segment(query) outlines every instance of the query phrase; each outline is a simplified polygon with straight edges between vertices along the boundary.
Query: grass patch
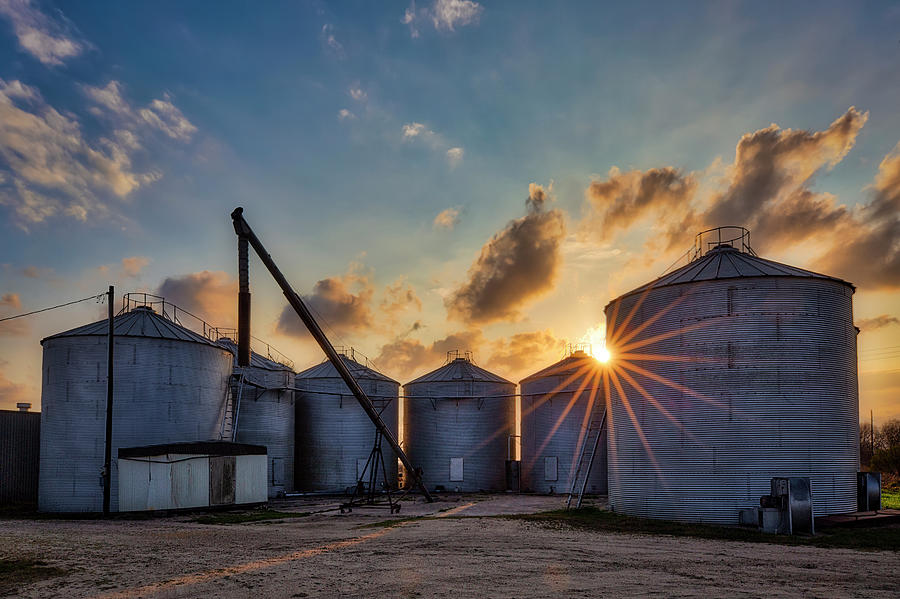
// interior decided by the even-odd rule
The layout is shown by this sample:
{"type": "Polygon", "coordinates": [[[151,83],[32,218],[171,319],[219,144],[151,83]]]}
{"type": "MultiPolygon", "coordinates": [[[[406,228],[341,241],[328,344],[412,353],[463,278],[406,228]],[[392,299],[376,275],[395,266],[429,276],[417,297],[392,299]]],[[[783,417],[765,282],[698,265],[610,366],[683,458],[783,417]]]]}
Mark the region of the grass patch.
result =
{"type": "Polygon", "coordinates": [[[310,515],[310,512],[284,512],[266,509],[257,511],[237,513],[225,513],[204,515],[191,521],[202,524],[240,524],[294,518],[302,518],[310,515]]]}
{"type": "Polygon", "coordinates": [[[819,530],[817,536],[811,537],[776,535],[764,533],[755,530],[735,527],[684,523],[633,517],[594,508],[583,508],[578,510],[545,512],[535,514],[513,515],[499,517],[529,521],[551,527],[566,527],[578,529],[628,534],[662,535],[720,540],[800,546],[808,546],[870,550],[900,551],[900,525],[894,524],[875,527],[857,528],[831,527],[819,530]]]}
{"type": "Polygon", "coordinates": [[[883,509],[900,509],[900,489],[884,490],[883,488],[881,500],[883,509]]]}
{"type": "Polygon", "coordinates": [[[0,559],[0,596],[12,595],[17,592],[20,586],[25,585],[48,578],[65,575],[66,571],[55,567],[49,566],[44,562],[29,558],[22,558],[18,559],[0,559]]]}

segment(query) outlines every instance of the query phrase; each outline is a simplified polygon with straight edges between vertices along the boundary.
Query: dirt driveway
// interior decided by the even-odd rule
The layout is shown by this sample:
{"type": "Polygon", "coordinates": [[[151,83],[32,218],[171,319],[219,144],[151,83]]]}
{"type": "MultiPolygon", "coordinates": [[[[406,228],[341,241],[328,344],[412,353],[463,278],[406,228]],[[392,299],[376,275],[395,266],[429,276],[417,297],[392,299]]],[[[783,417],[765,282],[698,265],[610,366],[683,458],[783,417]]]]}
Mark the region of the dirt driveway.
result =
{"type": "MultiPolygon", "coordinates": [[[[406,504],[399,520],[391,526],[365,526],[389,519],[385,511],[355,510],[349,514],[323,510],[308,517],[246,524],[214,525],[193,523],[185,516],[134,521],[0,520],[0,558],[37,557],[67,573],[18,588],[24,597],[453,597],[601,597],[605,596],[872,597],[897,597],[900,592],[900,558],[897,553],[781,546],[655,536],[613,534],[554,528],[521,521],[489,517],[457,518],[554,509],[562,503],[556,497],[474,496],[449,498],[434,505],[406,504]],[[407,520],[412,514],[443,517],[407,520]]],[[[324,500],[280,504],[279,509],[316,512],[336,505],[324,500]]]]}

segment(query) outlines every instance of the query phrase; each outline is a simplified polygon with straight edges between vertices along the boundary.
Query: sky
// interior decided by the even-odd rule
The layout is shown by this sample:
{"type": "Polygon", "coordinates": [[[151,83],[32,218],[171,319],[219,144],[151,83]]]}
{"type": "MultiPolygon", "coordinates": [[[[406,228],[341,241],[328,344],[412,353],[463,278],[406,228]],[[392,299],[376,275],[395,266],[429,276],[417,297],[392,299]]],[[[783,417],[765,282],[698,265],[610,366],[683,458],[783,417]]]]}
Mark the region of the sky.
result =
{"type": "MultiPolygon", "coordinates": [[[[602,339],[607,302],[661,274],[691,247],[695,233],[716,225],[745,225],[758,255],[854,282],[854,319],[859,328],[860,414],[882,421],[900,416],[900,7],[890,2],[636,2],[616,4],[472,1],[223,3],[145,2],[113,3],[0,0],[0,318],[115,290],[155,293],[220,327],[233,326],[236,318],[236,242],[229,214],[238,205],[296,289],[312,306],[335,345],[351,346],[401,383],[442,364],[448,350],[470,350],[477,363],[515,381],[564,356],[566,344],[602,339]]],[[[107,306],[92,301],[0,324],[0,410],[25,400],[40,407],[41,338],[103,317],[107,306]]],[[[252,262],[253,334],[288,355],[298,371],[323,359],[258,261],[252,262]]]]}

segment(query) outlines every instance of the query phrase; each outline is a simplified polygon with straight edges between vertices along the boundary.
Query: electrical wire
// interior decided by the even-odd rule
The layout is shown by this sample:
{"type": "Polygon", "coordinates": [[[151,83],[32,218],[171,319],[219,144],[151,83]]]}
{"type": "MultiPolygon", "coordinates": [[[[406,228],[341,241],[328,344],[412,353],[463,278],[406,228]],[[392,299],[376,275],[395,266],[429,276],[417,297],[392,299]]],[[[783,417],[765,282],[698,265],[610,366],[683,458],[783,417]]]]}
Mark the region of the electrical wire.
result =
{"type": "Polygon", "coordinates": [[[49,307],[21,314],[4,318],[0,318],[0,322],[11,320],[51,310],[68,306],[90,300],[102,300],[108,293],[104,291],[103,293],[85,298],[49,307]]]}

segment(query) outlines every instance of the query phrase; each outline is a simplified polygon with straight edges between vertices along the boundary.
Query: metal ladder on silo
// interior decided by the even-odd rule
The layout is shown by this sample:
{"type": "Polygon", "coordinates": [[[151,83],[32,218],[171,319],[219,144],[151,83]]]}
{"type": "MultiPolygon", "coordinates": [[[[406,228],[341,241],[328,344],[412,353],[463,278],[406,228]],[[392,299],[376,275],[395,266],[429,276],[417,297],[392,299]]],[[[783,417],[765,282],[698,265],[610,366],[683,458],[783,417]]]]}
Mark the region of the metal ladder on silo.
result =
{"type": "Polygon", "coordinates": [[[582,441],[580,454],[567,498],[566,505],[567,511],[572,505],[573,497],[576,498],[575,509],[581,508],[583,497],[606,421],[606,410],[603,415],[600,421],[592,420],[582,441]],[[588,448],[590,448],[589,458],[585,462],[585,457],[588,453],[588,448]]]}
{"type": "Polygon", "coordinates": [[[237,429],[238,418],[241,398],[244,384],[244,375],[242,371],[239,375],[232,375],[231,379],[236,379],[236,381],[229,381],[226,391],[225,409],[220,432],[220,439],[225,440],[234,441],[237,429]]]}

